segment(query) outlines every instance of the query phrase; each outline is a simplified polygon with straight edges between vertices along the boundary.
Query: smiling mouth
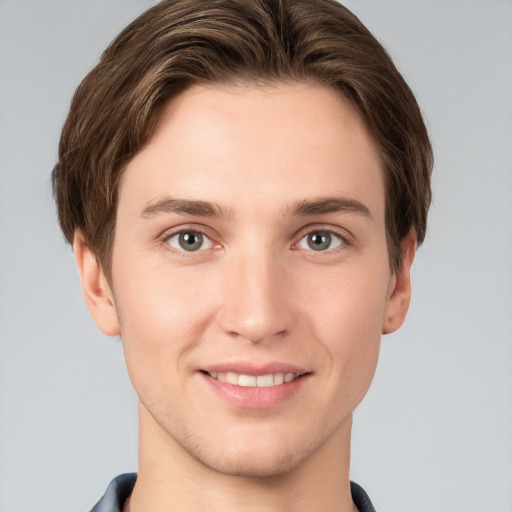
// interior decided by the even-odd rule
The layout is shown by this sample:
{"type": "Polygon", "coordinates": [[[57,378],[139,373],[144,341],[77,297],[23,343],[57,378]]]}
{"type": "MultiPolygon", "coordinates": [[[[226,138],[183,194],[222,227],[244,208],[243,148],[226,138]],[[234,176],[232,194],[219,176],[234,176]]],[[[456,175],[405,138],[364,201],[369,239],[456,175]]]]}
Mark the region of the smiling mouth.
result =
{"type": "Polygon", "coordinates": [[[242,387],[254,387],[267,388],[277,386],[293,381],[308,373],[297,374],[299,373],[275,373],[255,376],[255,375],[240,374],[233,372],[205,372],[203,373],[220,382],[225,382],[229,384],[242,387]]]}

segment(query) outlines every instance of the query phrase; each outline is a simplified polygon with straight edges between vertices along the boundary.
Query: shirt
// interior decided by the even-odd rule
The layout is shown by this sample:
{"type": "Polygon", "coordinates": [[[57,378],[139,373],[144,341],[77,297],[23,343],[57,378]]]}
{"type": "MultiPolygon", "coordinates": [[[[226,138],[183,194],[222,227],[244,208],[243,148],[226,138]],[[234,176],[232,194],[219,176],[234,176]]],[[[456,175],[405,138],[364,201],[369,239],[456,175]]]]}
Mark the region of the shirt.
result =
{"type": "MultiPolygon", "coordinates": [[[[111,482],[103,496],[90,512],[122,512],[123,507],[125,502],[131,494],[137,477],[137,473],[127,473],[117,477],[111,482]]],[[[351,492],[353,501],[360,512],[376,512],[366,492],[357,484],[351,481],[351,492]]]]}

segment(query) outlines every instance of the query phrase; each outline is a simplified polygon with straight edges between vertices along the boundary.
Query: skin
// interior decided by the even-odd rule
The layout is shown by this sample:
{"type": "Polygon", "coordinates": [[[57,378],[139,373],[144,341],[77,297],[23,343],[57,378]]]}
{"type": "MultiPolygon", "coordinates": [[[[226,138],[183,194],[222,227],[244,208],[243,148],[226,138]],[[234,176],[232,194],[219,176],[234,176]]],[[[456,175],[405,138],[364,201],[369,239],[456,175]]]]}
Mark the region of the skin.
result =
{"type": "Polygon", "coordinates": [[[403,241],[403,264],[395,274],[390,271],[384,219],[385,203],[382,169],[376,146],[356,113],[334,90],[305,84],[279,84],[273,86],[228,88],[193,86],[168,104],[148,145],[128,165],[121,181],[111,276],[108,282],[80,232],[75,237],[74,249],[88,307],[98,327],[107,335],[121,336],[129,374],[140,401],[140,473],[130,502],[132,512],[222,510],[315,511],[321,496],[323,511],[355,511],[349,492],[350,435],[353,411],[368,390],[377,363],[381,334],[395,331],[404,321],[410,298],[410,271],[416,243],[412,234],[403,241]],[[201,370],[213,364],[241,361],[256,365],[271,362],[293,364],[309,372],[297,392],[273,406],[259,409],[234,405],[212,390],[201,370]],[[181,249],[179,233],[202,232],[203,245],[193,252],[181,249]],[[187,207],[168,200],[214,202],[213,211],[187,207]],[[314,236],[330,236],[331,242],[320,248],[311,243],[314,236]],[[311,202],[322,208],[299,208],[311,202]]]}

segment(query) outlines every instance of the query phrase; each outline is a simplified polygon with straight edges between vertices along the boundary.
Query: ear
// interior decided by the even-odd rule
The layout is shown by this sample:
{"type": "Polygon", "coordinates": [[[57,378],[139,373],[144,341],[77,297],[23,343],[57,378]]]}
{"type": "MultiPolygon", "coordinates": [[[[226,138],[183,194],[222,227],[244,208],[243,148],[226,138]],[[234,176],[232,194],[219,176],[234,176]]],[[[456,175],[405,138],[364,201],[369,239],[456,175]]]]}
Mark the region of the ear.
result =
{"type": "Polygon", "coordinates": [[[113,295],[109,285],[100,264],[86,242],[85,238],[81,232],[77,231],[74,236],[73,245],[74,254],[80,277],[86,304],[92,318],[100,331],[109,336],[116,336],[120,335],[120,325],[113,295]]]}
{"type": "Polygon", "coordinates": [[[411,296],[411,281],[410,272],[416,249],[416,237],[412,231],[402,242],[401,246],[402,256],[402,263],[391,278],[388,297],[385,308],[383,321],[382,334],[388,334],[393,332],[400,328],[404,321],[409,307],[411,296]]]}

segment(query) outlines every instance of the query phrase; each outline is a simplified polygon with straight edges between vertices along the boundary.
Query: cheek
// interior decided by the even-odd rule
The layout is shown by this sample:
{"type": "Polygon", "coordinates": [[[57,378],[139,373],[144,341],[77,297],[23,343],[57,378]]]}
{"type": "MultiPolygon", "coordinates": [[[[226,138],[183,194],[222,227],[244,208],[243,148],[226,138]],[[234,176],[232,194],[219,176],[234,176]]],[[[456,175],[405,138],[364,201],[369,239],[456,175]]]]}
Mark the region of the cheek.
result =
{"type": "Polygon", "coordinates": [[[120,279],[115,283],[116,301],[120,314],[120,320],[125,329],[131,331],[140,330],[152,339],[159,336],[168,337],[178,329],[192,328],[199,319],[198,313],[207,303],[211,301],[213,284],[205,278],[209,272],[198,272],[197,267],[175,267],[158,263],[131,261],[124,266],[118,265],[120,279]]]}
{"type": "Polygon", "coordinates": [[[329,371],[332,378],[343,382],[347,389],[353,389],[357,393],[357,387],[366,390],[374,373],[379,351],[384,311],[387,296],[388,276],[387,267],[380,270],[376,267],[373,271],[367,267],[363,270],[359,269],[349,272],[330,273],[329,279],[319,280],[325,284],[320,288],[310,289],[301,295],[308,298],[303,310],[308,319],[313,338],[319,342],[326,356],[323,360],[330,366],[329,371]]]}
{"type": "Polygon", "coordinates": [[[343,337],[363,337],[372,333],[380,335],[382,327],[382,323],[388,291],[389,279],[388,271],[381,263],[380,267],[368,265],[361,268],[346,269],[341,266],[337,269],[330,268],[326,269],[320,268],[301,278],[297,293],[304,304],[304,310],[308,315],[325,333],[330,338],[338,336],[343,337]],[[311,285],[317,283],[316,287],[311,285]]]}
{"type": "Polygon", "coordinates": [[[194,349],[198,342],[201,333],[214,314],[212,304],[215,295],[209,290],[215,289],[211,283],[204,282],[205,287],[200,285],[201,278],[186,268],[181,268],[178,272],[148,264],[131,265],[129,274],[119,265],[119,275],[124,277],[115,285],[116,301],[121,327],[121,335],[128,371],[136,388],[143,386],[158,374],[161,382],[172,381],[169,377],[188,371],[182,363],[185,359],[185,355],[194,349]]]}

